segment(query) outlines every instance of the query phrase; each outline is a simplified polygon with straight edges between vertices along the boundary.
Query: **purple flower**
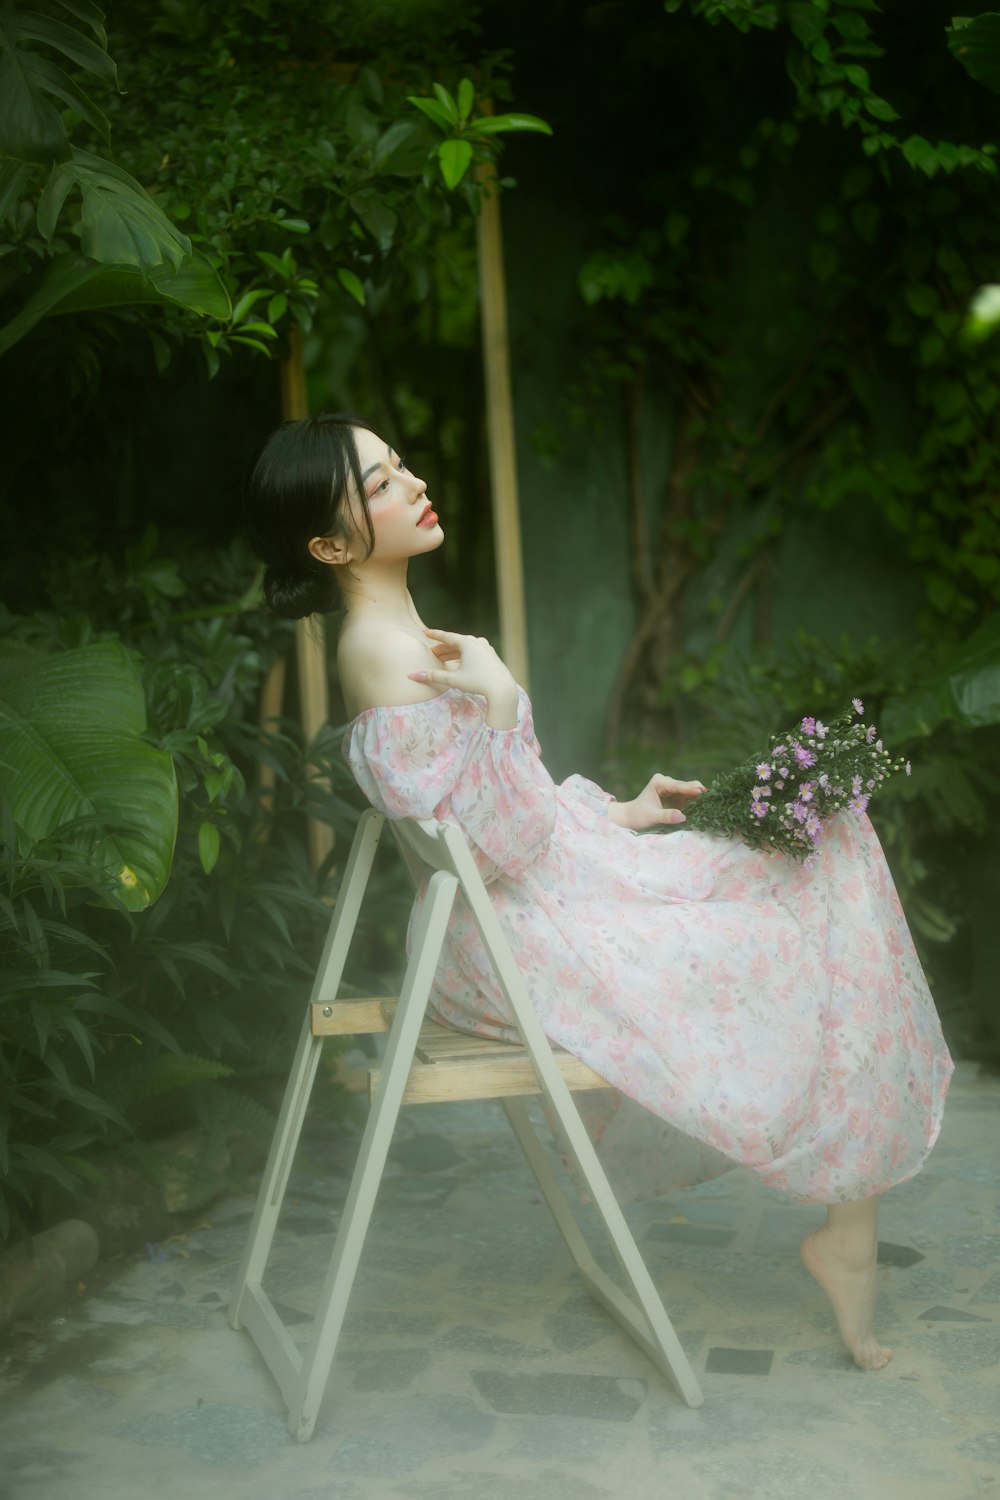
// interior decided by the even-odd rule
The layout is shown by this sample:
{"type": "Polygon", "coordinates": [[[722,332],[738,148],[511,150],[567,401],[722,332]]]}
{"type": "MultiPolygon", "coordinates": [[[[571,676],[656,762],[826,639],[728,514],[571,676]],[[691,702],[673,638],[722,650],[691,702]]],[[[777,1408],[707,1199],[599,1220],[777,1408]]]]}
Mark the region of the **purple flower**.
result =
{"type": "Polygon", "coordinates": [[[866,810],[869,800],[867,795],[853,797],[850,802],[850,810],[856,814],[863,814],[866,810]]]}
{"type": "Polygon", "coordinates": [[[802,767],[807,767],[813,765],[816,760],[816,755],[798,743],[793,746],[793,756],[798,765],[802,767]]]}
{"type": "Polygon", "coordinates": [[[785,754],[787,748],[783,745],[776,745],[772,753],[773,757],[777,758],[785,754]]]}
{"type": "Polygon", "coordinates": [[[772,792],[770,787],[759,785],[753,788],[751,795],[753,799],[758,801],[771,796],[772,792]]]}
{"type": "Polygon", "coordinates": [[[872,724],[866,731],[865,738],[870,745],[875,739],[877,732],[876,726],[872,724]]]}
{"type": "Polygon", "coordinates": [[[813,792],[811,786],[805,783],[800,789],[800,800],[805,803],[812,801],[813,797],[813,792]]]}
{"type": "Polygon", "coordinates": [[[770,780],[772,769],[769,763],[764,762],[756,766],[756,773],[759,780],[763,781],[770,780]]]}
{"type": "Polygon", "coordinates": [[[816,726],[816,737],[824,740],[828,732],[827,726],[824,725],[821,721],[817,721],[816,726]]]}
{"type": "Polygon", "coordinates": [[[812,717],[804,717],[801,722],[801,729],[802,733],[808,736],[816,734],[816,720],[812,717]]]}
{"type": "Polygon", "coordinates": [[[805,823],[806,830],[810,837],[814,840],[818,837],[822,826],[820,818],[814,813],[810,813],[807,817],[805,823]]]}
{"type": "Polygon", "coordinates": [[[854,698],[852,701],[852,705],[856,713],[860,716],[864,714],[864,706],[862,701],[858,698],[854,698]]]}
{"type": "Polygon", "coordinates": [[[860,775],[855,775],[852,779],[852,793],[856,796],[860,795],[862,791],[862,779],[860,775]]]}
{"type": "Polygon", "coordinates": [[[829,778],[826,772],[820,774],[818,781],[820,788],[826,791],[829,784],[829,778]]]}
{"type": "Polygon", "coordinates": [[[759,801],[755,801],[752,806],[752,810],[755,816],[759,819],[763,818],[768,813],[768,808],[766,804],[759,801]]]}
{"type": "Polygon", "coordinates": [[[778,790],[784,789],[785,782],[782,780],[778,780],[775,784],[778,790]]]}
{"type": "Polygon", "coordinates": [[[791,806],[792,813],[796,821],[800,823],[804,822],[808,811],[806,805],[800,800],[796,799],[791,806]]]}

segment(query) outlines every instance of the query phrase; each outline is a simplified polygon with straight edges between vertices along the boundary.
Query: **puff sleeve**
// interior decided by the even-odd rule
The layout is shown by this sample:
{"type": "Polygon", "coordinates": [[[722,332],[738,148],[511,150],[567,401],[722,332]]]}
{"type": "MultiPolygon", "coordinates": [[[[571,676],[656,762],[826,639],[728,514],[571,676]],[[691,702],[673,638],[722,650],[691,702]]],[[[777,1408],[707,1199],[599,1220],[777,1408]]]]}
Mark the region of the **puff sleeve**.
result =
{"type": "Polygon", "coordinates": [[[522,873],[545,848],[555,825],[557,792],[542,763],[532,729],[529,700],[521,693],[516,728],[498,729],[485,725],[484,699],[453,689],[418,704],[369,709],[351,724],[343,744],[345,758],[368,802],[391,818],[431,818],[456,823],[466,835],[484,880],[522,873]]]}

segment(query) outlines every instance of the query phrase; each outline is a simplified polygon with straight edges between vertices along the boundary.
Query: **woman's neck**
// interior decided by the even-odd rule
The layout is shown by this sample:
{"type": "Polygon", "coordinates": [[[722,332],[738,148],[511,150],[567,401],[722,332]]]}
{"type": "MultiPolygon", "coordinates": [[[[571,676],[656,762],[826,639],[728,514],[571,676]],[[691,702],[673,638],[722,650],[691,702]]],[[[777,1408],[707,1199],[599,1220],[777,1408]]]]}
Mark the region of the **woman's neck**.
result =
{"type": "Polygon", "coordinates": [[[345,579],[341,585],[341,593],[348,616],[361,617],[414,625],[424,628],[407,586],[407,571],[405,562],[400,565],[387,565],[377,566],[371,563],[352,569],[354,576],[345,579]]]}

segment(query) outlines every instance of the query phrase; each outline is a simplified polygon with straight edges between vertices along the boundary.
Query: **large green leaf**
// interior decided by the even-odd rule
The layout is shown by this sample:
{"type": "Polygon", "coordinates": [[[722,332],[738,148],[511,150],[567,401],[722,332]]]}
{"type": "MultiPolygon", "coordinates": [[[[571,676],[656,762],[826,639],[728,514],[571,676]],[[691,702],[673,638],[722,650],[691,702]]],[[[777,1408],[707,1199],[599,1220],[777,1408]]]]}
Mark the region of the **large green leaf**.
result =
{"type": "Polygon", "coordinates": [[[169,875],[178,817],[178,796],[172,757],[145,742],[146,718],[143,690],[131,660],[119,642],[103,642],[52,655],[31,651],[0,641],[0,792],[10,803],[15,820],[34,838],[45,837],[82,818],[99,820],[100,828],[75,836],[88,842],[91,852],[118,877],[120,897],[130,909],[140,910],[160,896],[169,875]]]}
{"type": "Polygon", "coordinates": [[[988,12],[972,18],[954,17],[952,28],[947,28],[949,49],[975,80],[1000,93],[1000,13],[988,12]]]}
{"type": "Polygon", "coordinates": [[[232,315],[231,299],[217,274],[205,257],[196,251],[177,271],[163,264],[144,276],[136,266],[100,264],[72,253],[53,258],[43,276],[15,318],[0,330],[0,356],[8,350],[45,317],[144,303],[172,302],[195,312],[225,321],[232,315]]]}
{"type": "Polygon", "coordinates": [[[944,722],[952,721],[970,729],[1000,724],[1000,615],[993,615],[985,621],[938,672],[933,674],[917,688],[887,702],[881,717],[886,739],[892,742],[930,734],[944,722]]]}
{"type": "Polygon", "coordinates": [[[70,145],[64,122],[48,95],[73,108],[106,137],[108,125],[105,115],[58,64],[34,49],[38,43],[50,48],[87,72],[115,83],[117,69],[107,53],[101,14],[94,5],[59,2],[93,31],[97,41],[92,41],[67,23],[32,9],[7,5],[0,6],[0,153],[14,160],[44,164],[69,157],[70,145]]]}
{"type": "Polygon", "coordinates": [[[75,186],[82,194],[81,247],[85,255],[101,263],[132,264],[148,273],[167,261],[176,271],[191,251],[191,242],[172,223],[136,179],[112,162],[74,147],[70,159],[56,163],[39,201],[37,218],[39,230],[48,240],[52,237],[66,197],[75,186]]]}

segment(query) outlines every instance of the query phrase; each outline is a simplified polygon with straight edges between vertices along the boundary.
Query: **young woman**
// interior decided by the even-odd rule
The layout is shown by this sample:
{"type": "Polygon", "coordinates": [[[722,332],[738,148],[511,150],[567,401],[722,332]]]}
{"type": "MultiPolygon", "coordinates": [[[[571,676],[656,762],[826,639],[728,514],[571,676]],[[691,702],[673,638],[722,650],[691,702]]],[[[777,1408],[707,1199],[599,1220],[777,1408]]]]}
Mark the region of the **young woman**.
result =
{"type": "MultiPolygon", "coordinates": [[[[540,759],[528,700],[487,640],[426,627],[407,588],[409,561],[442,545],[443,531],[424,484],[377,433],[358,419],[326,415],[280,427],[257,454],[246,491],[247,530],[267,566],[265,589],[271,607],[292,618],[344,607],[337,666],[349,716],[344,753],[365,796],[390,817],[432,817],[457,823],[468,838],[546,1033],[615,1086],[595,1098],[594,1133],[606,1148],[615,1140],[657,1187],[657,1151],[679,1132],[701,1144],[709,1158],[747,1165],[767,1185],[795,1200],[826,1205],[826,1222],[802,1241],[802,1260],[832,1301],[843,1339],[859,1367],[880,1369],[892,1355],[874,1335],[878,1194],[917,1173],[938,1135],[952,1062],[880,846],[867,818],[837,817],[807,866],[751,850],[740,842],[682,830],[667,838],[637,838],[639,832],[684,821],[683,813],[662,803],[698,796],[702,785],[656,774],[633,801],[619,802],[581,775],[554,786],[540,759]],[[637,1121],[646,1127],[644,1155],[637,1153],[637,1121]]],[[[460,1028],[516,1041],[472,922],[456,907],[434,994],[437,1018],[460,1028]]]]}

